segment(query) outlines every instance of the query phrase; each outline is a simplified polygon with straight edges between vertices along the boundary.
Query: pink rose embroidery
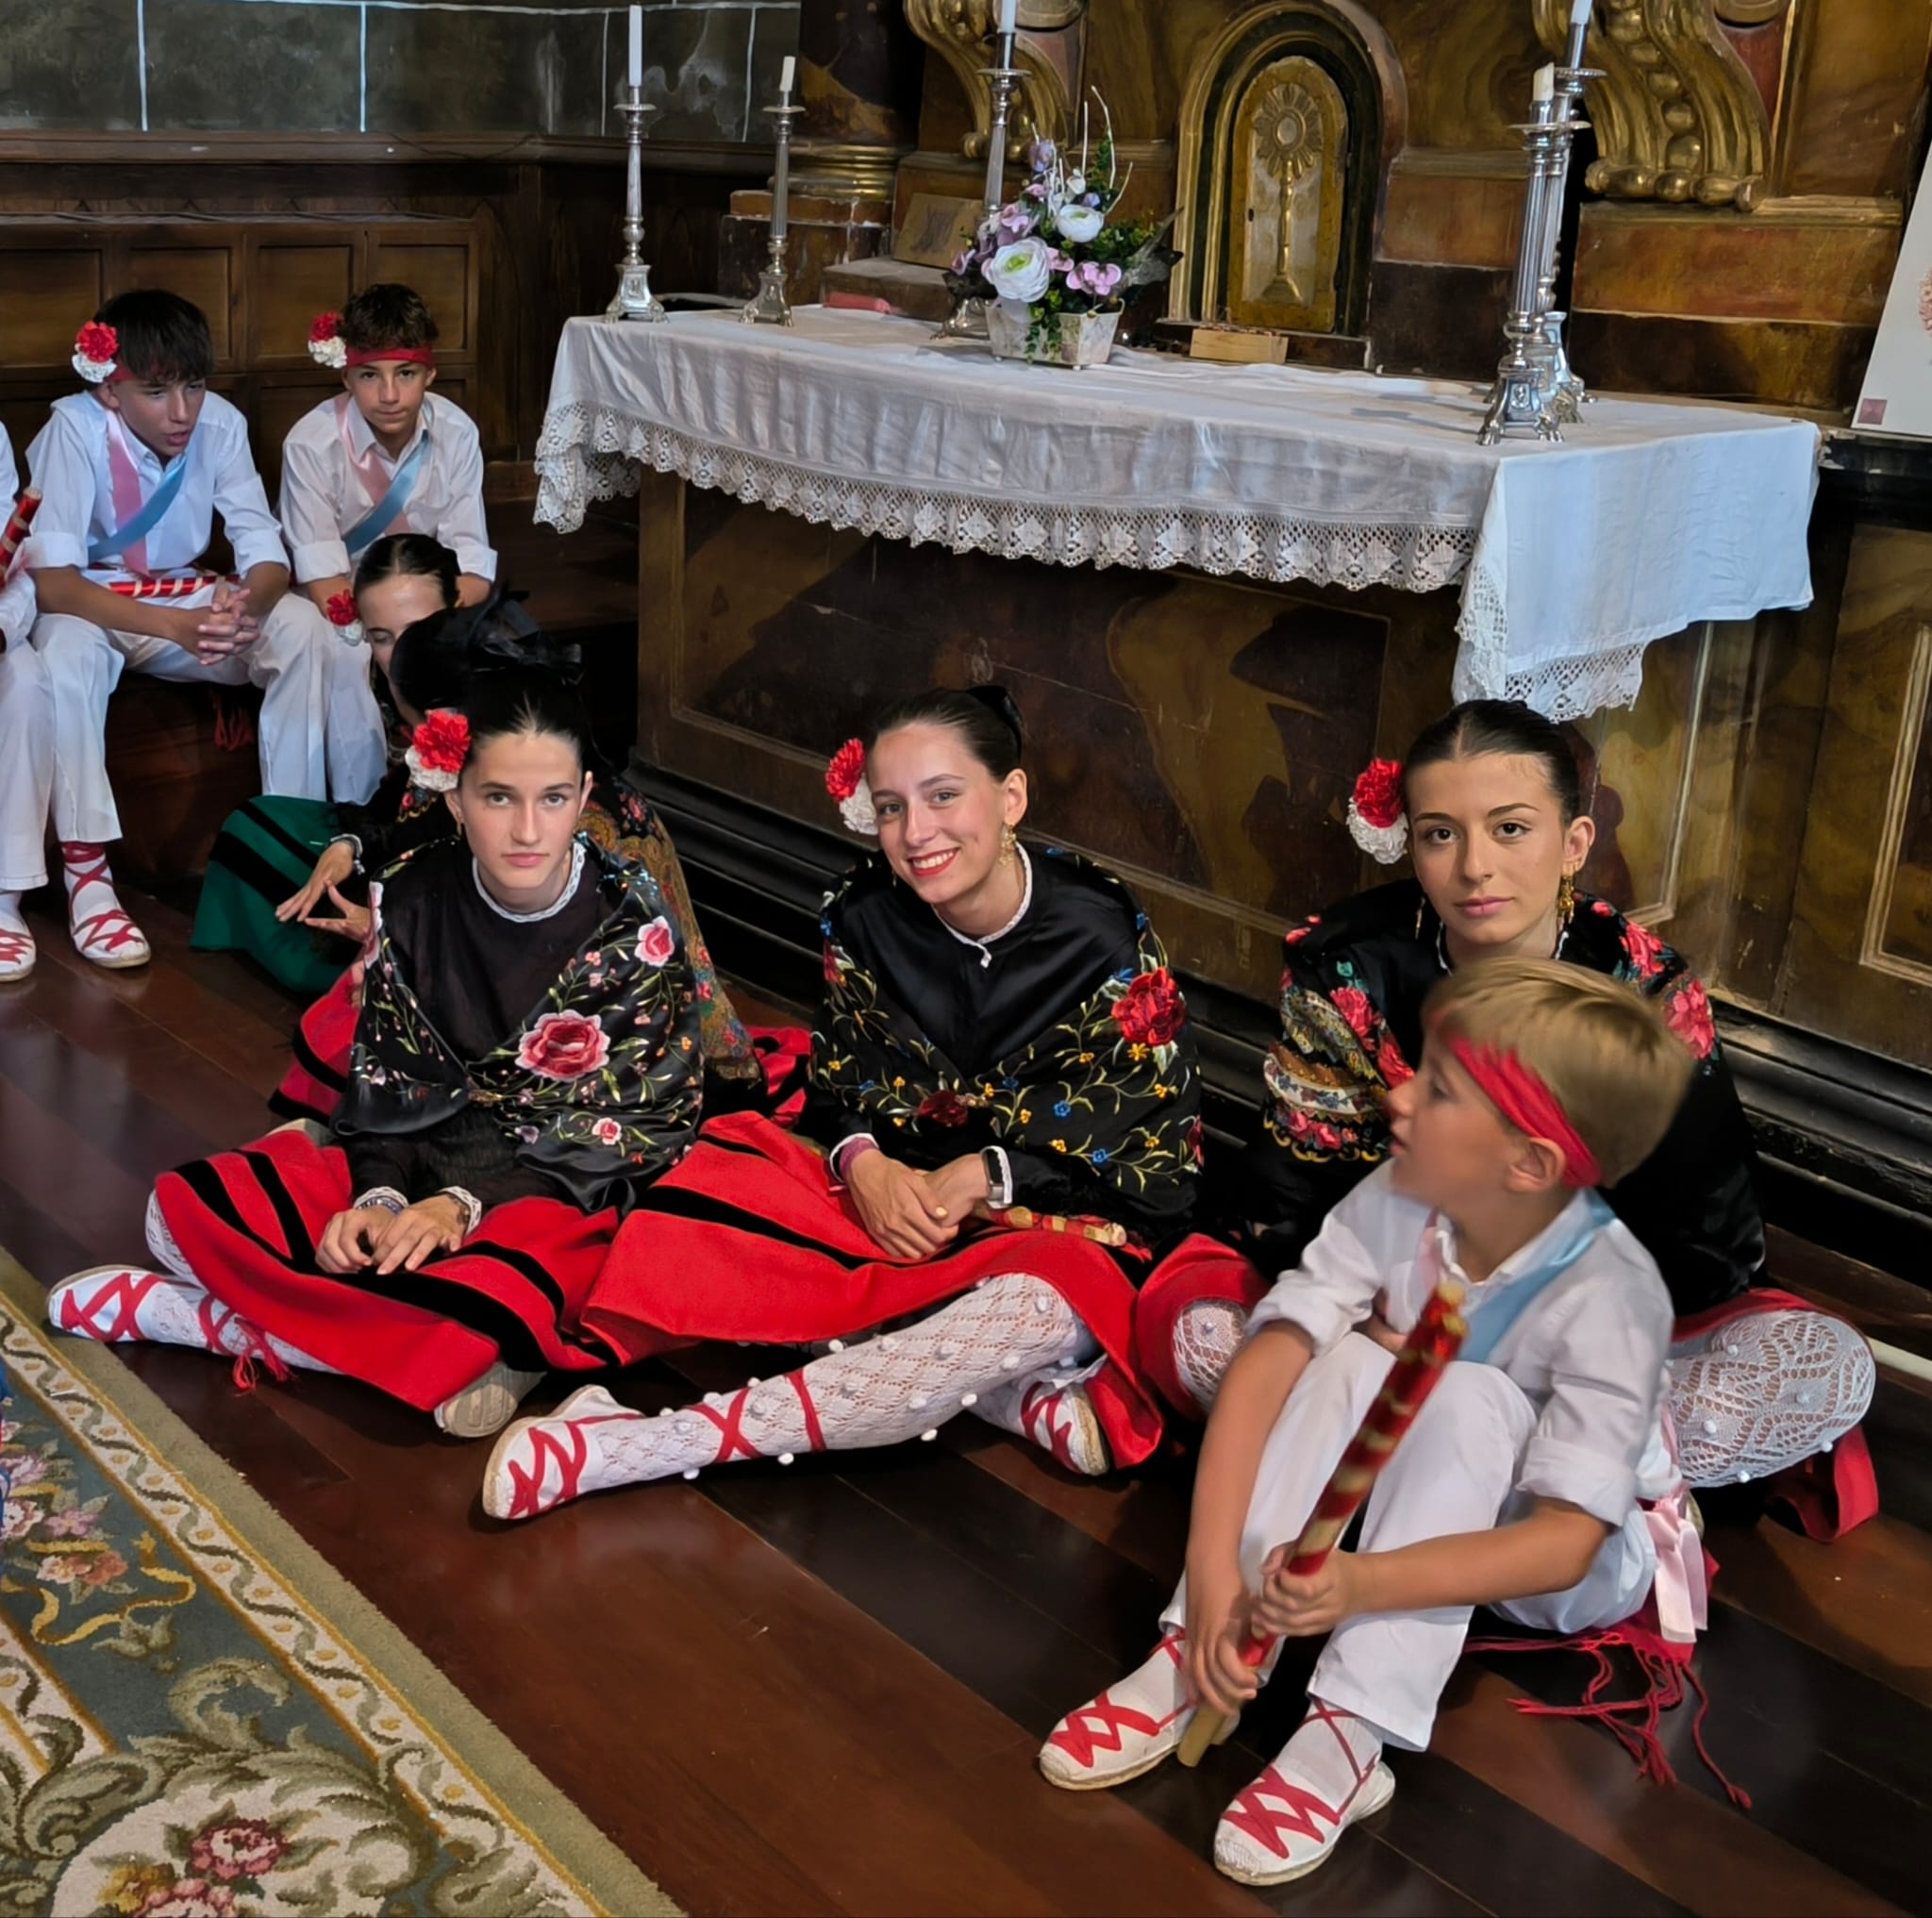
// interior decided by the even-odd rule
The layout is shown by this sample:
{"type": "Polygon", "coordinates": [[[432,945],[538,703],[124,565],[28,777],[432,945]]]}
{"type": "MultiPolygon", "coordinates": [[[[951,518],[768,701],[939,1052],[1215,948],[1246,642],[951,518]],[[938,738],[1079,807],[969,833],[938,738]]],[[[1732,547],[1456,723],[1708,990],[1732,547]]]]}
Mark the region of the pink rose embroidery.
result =
{"type": "Polygon", "coordinates": [[[1366,994],[1357,987],[1340,987],[1331,993],[1332,1001],[1357,1038],[1366,1042],[1371,1038],[1374,1024],[1374,1009],[1366,994]]]}
{"type": "Polygon", "coordinates": [[[614,1119],[605,1118],[596,1122],[592,1128],[593,1137],[601,1143],[609,1147],[616,1147],[622,1142],[622,1128],[614,1119]]]}
{"type": "Polygon", "coordinates": [[[644,926],[639,938],[638,956],[642,964],[660,968],[671,959],[675,950],[675,938],[667,920],[660,915],[644,926]]]}
{"type": "Polygon", "coordinates": [[[1690,978],[1671,997],[1666,1008],[1666,1019],[1671,1030],[1699,1060],[1708,1059],[1716,1042],[1715,1025],[1705,990],[1699,981],[1690,978]]]}
{"type": "Polygon", "coordinates": [[[608,1057],[608,1040],[598,1021],[575,1013],[552,1013],[541,1016],[521,1042],[518,1058],[520,1066],[537,1076],[558,1081],[572,1081],[603,1068],[608,1057]]]}
{"type": "Polygon", "coordinates": [[[1652,977],[1662,970],[1664,946],[1658,938],[1635,921],[1628,921],[1625,926],[1623,942],[1627,954],[1641,978],[1652,977]]]}
{"type": "Polygon", "coordinates": [[[190,1868],[201,1876],[227,1882],[242,1877],[259,1878],[277,1863],[288,1848],[287,1842],[272,1825],[258,1819],[241,1819],[205,1828],[191,1843],[190,1868]]]}
{"type": "Polygon", "coordinates": [[[1414,1077],[1414,1070],[1406,1059],[1392,1032],[1384,1031],[1378,1049],[1378,1061],[1386,1085],[1391,1090],[1414,1077]]]}

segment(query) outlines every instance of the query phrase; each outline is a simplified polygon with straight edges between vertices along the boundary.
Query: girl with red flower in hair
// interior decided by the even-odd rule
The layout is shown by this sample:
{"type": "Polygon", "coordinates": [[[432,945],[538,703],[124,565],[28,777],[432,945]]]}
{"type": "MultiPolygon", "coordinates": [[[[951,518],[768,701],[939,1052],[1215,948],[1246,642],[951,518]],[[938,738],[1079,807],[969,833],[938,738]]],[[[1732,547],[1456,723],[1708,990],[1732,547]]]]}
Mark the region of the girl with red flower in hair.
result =
{"type": "MultiPolygon", "coordinates": [[[[1349,825],[1359,844],[1385,864],[1409,855],[1415,876],[1342,901],[1287,935],[1281,1038],[1264,1059],[1264,1130],[1217,1208],[1239,1222],[1230,1233],[1269,1275],[1291,1269],[1332,1209],[1389,1155],[1388,1098],[1419,1059],[1424,1000],[1443,976],[1499,958],[1555,958],[1611,977],[1653,1001],[1698,1065],[1686,1102],[1659,1148],[1605,1196],[1657,1262],[1678,1315],[1669,1403],[1688,1482],[1702,1488],[1801,1469],[1802,1484],[1788,1480],[1808,1526],[1842,1529],[1875,1508],[1857,1426],[1875,1382],[1871,1351],[1851,1326],[1766,1285],[1764,1229],[1753,1184],[1754,1150],[1703,986],[1678,954],[1649,929],[1575,886],[1595,840],[1574,756],[1557,726],[1517,702],[1472,701],[1423,731],[1402,765],[1377,760],[1356,788],[1349,825]]],[[[1210,1401],[1231,1348],[1200,1376],[1202,1405],[1210,1401]]]]}
{"type": "Polygon", "coordinates": [[[544,1372],[601,1370],[622,1355],[581,1320],[581,1307],[625,1214],[690,1145],[698,1124],[703,1060],[696,988],[684,937],[646,869],[599,850],[578,828],[589,795],[588,723],[573,685],[526,662],[473,675],[460,709],[426,713],[410,744],[410,769],[455,827],[412,852],[371,890],[363,988],[346,1083],[326,1144],[298,1127],[162,1176],[148,1208],[149,1242],[158,1269],[108,1266],[75,1275],[52,1290],[48,1313],[56,1329],[108,1341],[146,1339],[231,1355],[244,1384],[256,1364],[346,1372],[427,1411],[458,1438],[494,1432],[544,1372]]]}
{"type": "Polygon", "coordinates": [[[1141,1349],[1141,1305],[1157,1291],[1174,1299],[1162,1323],[1186,1324],[1191,1301],[1230,1313],[1261,1290],[1242,1259],[1187,1229],[1198,1179],[1199,1082],[1186,1006],[1155,932],[1120,879],[1083,859],[1020,842],[1028,794],[1018,710],[1000,688],[924,693],[897,704],[832,759],[826,786],[849,829],[879,842],[825,902],[824,996],[815,1024],[806,1107],[796,1132],[745,1113],[723,1117],[626,1221],[583,1315],[586,1326],[633,1360],[695,1340],[832,1346],[794,1372],[652,1418],[601,1390],[582,1390],[548,1418],[524,1421],[500,1440],[486,1477],[485,1508],[502,1519],[528,1518],[583,1493],[746,1459],[884,1444],[923,1437],[964,1410],[1045,1447],[1069,1470],[1091,1474],[1147,1458],[1162,1430],[1157,1388],[1172,1362],[1141,1349]]]}

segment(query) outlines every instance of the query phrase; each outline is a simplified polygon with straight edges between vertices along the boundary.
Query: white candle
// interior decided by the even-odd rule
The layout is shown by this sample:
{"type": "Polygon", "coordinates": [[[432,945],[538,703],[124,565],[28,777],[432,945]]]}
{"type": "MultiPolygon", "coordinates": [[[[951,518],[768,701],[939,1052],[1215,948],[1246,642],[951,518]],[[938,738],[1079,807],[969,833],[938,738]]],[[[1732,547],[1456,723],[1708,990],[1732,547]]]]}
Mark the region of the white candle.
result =
{"type": "Polygon", "coordinates": [[[630,88],[641,88],[642,74],[642,8],[634,4],[628,9],[628,42],[627,78],[630,88]]]}
{"type": "Polygon", "coordinates": [[[1574,27],[1584,25],[1589,22],[1592,9],[1593,0],[1572,0],[1570,14],[1570,25],[1574,27]]]}
{"type": "Polygon", "coordinates": [[[1001,0],[998,30],[1002,35],[1015,33],[1017,26],[1017,9],[1018,0],[1001,0]]]}
{"type": "Polygon", "coordinates": [[[786,56],[781,68],[781,96],[788,101],[793,88],[796,63],[794,56],[786,56]]]}
{"type": "Polygon", "coordinates": [[[1536,70],[1533,79],[1533,103],[1540,104],[1550,102],[1554,98],[1555,68],[1552,62],[1536,70]]]}

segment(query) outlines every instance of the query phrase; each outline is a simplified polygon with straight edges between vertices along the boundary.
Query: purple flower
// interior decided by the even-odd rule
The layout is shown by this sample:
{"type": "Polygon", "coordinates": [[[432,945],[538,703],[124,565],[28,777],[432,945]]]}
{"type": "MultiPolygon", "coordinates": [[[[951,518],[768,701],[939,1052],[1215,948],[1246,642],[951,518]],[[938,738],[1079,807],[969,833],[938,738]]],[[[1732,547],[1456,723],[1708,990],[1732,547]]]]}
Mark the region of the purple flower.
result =
{"type": "Polygon", "coordinates": [[[973,262],[974,255],[971,249],[962,249],[954,258],[951,270],[956,275],[964,274],[973,262]]]}
{"type": "Polygon", "coordinates": [[[1088,293],[1097,299],[1106,299],[1111,295],[1123,278],[1123,271],[1119,265],[1088,260],[1078,264],[1067,275],[1069,289],[1088,293]]]}
{"type": "Polygon", "coordinates": [[[997,240],[1003,247],[1030,236],[1037,226],[1039,216],[1035,210],[1014,203],[1009,203],[1001,208],[998,218],[997,240]]]}
{"type": "Polygon", "coordinates": [[[1028,145],[1028,166],[1034,173],[1042,173],[1051,167],[1058,156],[1057,144],[1050,139],[1037,138],[1028,145]]]}

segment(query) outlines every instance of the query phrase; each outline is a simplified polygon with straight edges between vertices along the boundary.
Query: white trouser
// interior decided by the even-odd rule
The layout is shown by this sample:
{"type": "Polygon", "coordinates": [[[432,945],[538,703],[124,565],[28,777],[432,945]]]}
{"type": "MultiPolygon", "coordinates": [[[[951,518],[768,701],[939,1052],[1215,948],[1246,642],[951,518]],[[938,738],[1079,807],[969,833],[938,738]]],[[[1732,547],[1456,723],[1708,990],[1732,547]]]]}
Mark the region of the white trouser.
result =
{"type": "MultiPolygon", "coordinates": [[[[1359,1550],[1386,1551],[1428,1539],[1491,1528],[1517,1512],[1515,1487],[1524,1449],[1538,1424],[1537,1410],[1516,1383],[1494,1365],[1452,1362],[1377,1481],[1364,1515],[1359,1550]]],[[[1305,1370],[1266,1443],[1242,1535],[1241,1569],[1252,1588],[1269,1550],[1295,1540],[1393,1362],[1391,1354],[1362,1334],[1351,1333],[1305,1370]]],[[[1420,1613],[1362,1614],[1347,1620],[1331,1634],[1308,1684],[1309,1694],[1367,1720],[1388,1743],[1415,1749],[1426,1747],[1441,1693],[1461,1653],[1473,1608],[1453,1605],[1420,1613]]],[[[1618,1622],[1638,1609],[1655,1573],[1655,1554],[1643,1514],[1634,1508],[1623,1529],[1607,1540],[1585,1580],[1569,1592],[1495,1608],[1524,1625],[1569,1632],[1618,1622]]],[[[1185,1579],[1162,1620],[1176,1627],[1186,1626],[1185,1579]]]]}
{"type": "MultiPolygon", "coordinates": [[[[262,620],[260,637],[235,656],[208,665],[171,641],[109,629],[70,615],[43,614],[34,627],[34,642],[46,668],[53,702],[55,774],[52,808],[57,836],[62,842],[104,842],[120,838],[121,827],[106,769],[105,730],[108,703],[125,669],[176,681],[261,687],[264,697],[258,730],[262,790],[275,795],[363,802],[382,777],[385,755],[379,716],[369,682],[369,652],[344,643],[308,598],[290,592],[262,620]]],[[[171,605],[186,609],[206,604],[211,592],[171,605]]]]}
{"type": "Polygon", "coordinates": [[[23,634],[0,655],[0,892],[28,892],[45,883],[45,832],[55,769],[54,709],[46,665],[23,634]]]}

